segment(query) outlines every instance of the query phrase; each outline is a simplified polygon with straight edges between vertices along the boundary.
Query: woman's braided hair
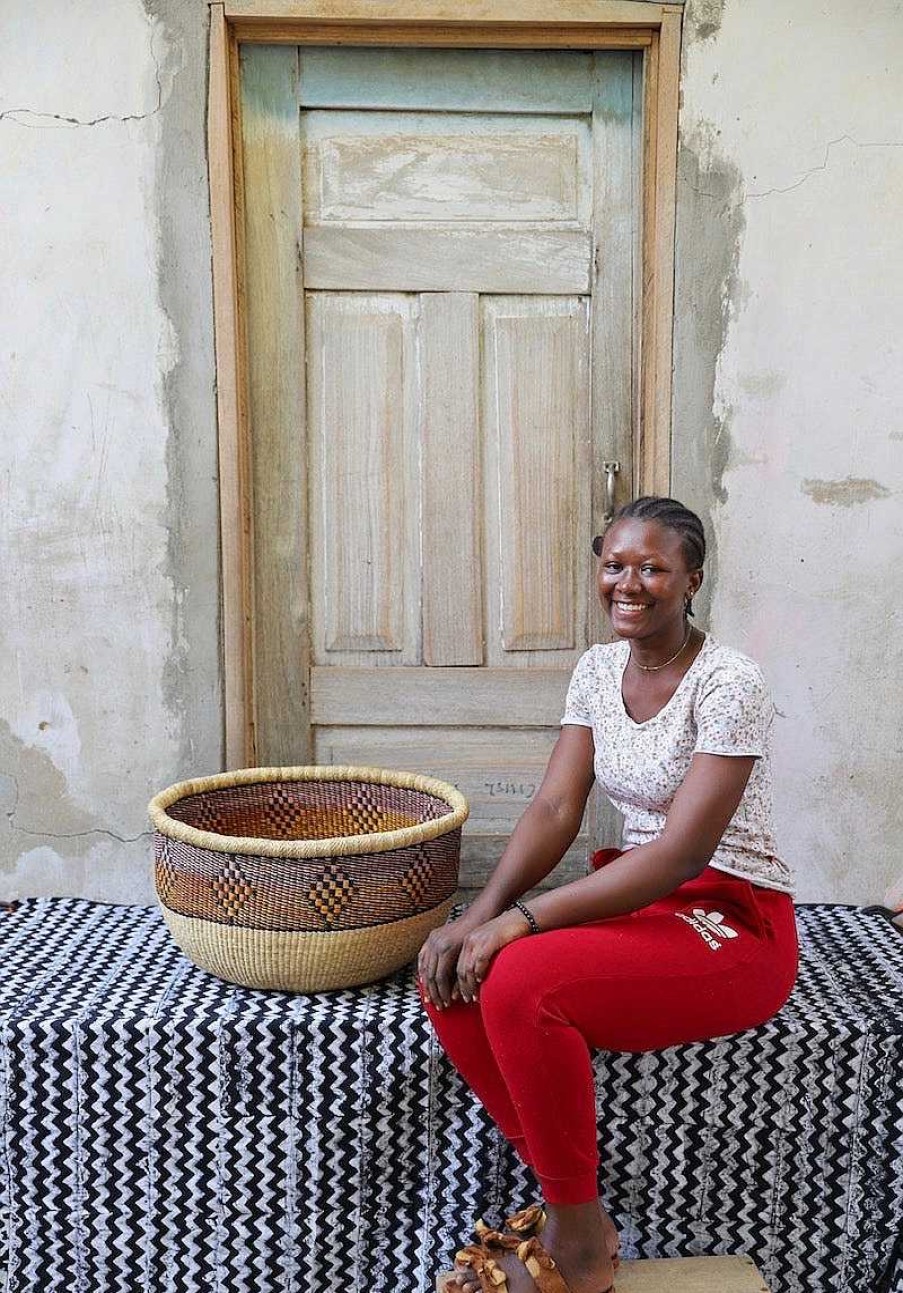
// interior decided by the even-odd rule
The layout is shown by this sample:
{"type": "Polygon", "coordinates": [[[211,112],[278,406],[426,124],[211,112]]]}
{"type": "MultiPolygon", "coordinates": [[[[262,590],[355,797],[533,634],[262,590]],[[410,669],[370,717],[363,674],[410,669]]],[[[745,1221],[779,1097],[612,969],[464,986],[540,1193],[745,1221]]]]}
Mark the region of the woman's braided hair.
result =
{"type": "MultiPolygon", "coordinates": [[[[641,496],[622,506],[614,515],[611,524],[623,519],[632,518],[645,521],[654,521],[673,530],[679,535],[688,569],[692,571],[703,567],[706,551],[704,528],[700,519],[696,514],[675,499],[661,496],[641,496]]],[[[687,614],[693,615],[692,607],[688,603],[687,614]]]]}

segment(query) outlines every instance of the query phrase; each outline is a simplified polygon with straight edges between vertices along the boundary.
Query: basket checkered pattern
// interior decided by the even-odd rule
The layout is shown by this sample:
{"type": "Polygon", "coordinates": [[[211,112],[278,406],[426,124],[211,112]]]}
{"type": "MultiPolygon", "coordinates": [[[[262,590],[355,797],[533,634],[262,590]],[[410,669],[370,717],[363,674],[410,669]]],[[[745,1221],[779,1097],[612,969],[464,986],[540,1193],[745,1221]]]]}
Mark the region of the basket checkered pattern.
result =
{"type": "Polygon", "coordinates": [[[170,929],[182,949],[203,968],[249,986],[309,991],[348,986],[395,970],[415,953],[430,930],[444,919],[457,888],[461,827],[468,809],[456,789],[428,778],[380,769],[316,768],[251,769],[173,786],[152,801],[156,889],[170,929]]]}
{"type": "Polygon", "coordinates": [[[382,853],[294,860],[263,857],[252,853],[226,855],[155,835],[156,888],[161,901],[169,910],[218,923],[251,928],[289,931],[358,929],[423,913],[451,897],[457,889],[460,828],[435,840],[382,853]]]}

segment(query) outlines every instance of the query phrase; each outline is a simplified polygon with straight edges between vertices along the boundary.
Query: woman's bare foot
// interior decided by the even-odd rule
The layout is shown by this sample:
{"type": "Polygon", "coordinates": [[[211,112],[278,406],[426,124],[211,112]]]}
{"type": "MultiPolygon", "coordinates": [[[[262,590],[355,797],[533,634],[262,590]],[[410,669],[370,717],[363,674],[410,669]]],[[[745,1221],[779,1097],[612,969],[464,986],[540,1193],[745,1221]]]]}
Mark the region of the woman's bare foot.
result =
{"type": "MultiPolygon", "coordinates": [[[[614,1281],[612,1257],[617,1248],[617,1230],[598,1200],[590,1203],[577,1205],[547,1205],[547,1222],[541,1234],[542,1246],[556,1264],[571,1293],[607,1293],[614,1281]]],[[[536,1285],[523,1264],[514,1254],[496,1249],[491,1254],[508,1279],[508,1293],[536,1293],[536,1285]]],[[[476,1271],[470,1267],[457,1270],[451,1288],[458,1287],[465,1293],[478,1293],[480,1282],[476,1271]]]]}

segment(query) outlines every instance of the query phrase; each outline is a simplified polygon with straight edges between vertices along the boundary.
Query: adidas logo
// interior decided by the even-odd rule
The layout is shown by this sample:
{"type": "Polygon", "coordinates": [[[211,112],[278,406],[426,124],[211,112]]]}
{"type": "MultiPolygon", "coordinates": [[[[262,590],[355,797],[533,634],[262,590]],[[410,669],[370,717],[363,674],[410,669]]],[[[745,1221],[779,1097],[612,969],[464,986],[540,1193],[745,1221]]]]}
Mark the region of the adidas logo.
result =
{"type": "Polygon", "coordinates": [[[725,923],[723,914],[717,911],[706,912],[701,908],[694,908],[690,914],[683,912],[674,913],[680,918],[693,927],[713,950],[718,950],[724,941],[728,941],[739,937],[738,931],[725,923]]]}

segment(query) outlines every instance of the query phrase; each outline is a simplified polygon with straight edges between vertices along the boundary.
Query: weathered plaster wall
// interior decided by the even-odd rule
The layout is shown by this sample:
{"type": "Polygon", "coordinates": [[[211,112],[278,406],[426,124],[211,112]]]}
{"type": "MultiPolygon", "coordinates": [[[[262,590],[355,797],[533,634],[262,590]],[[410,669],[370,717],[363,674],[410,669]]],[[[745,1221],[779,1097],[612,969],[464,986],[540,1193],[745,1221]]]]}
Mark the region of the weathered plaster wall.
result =
{"type": "MultiPolygon", "coordinates": [[[[205,148],[206,4],[200,0],[101,0],[89,7],[47,0],[6,7],[0,126],[5,241],[0,266],[2,537],[5,575],[0,586],[0,899],[23,893],[65,893],[150,902],[146,800],[172,779],[221,767],[222,717],[218,612],[216,449],[205,148]]],[[[900,496],[903,453],[903,300],[899,218],[903,205],[903,135],[899,122],[903,6],[888,0],[838,6],[765,0],[691,0],[687,12],[679,176],[674,491],[705,513],[713,536],[710,627],[760,659],[777,693],[778,825],[785,852],[801,872],[803,897],[875,901],[900,868],[901,810],[900,496]]]]}
{"type": "Polygon", "coordinates": [[[3,480],[0,708],[0,897],[50,893],[151,902],[146,804],[151,793],[182,774],[221,767],[222,727],[218,636],[216,466],[209,240],[205,161],[206,5],[109,0],[89,6],[47,0],[40,6],[9,6],[5,12],[0,139],[5,245],[0,264],[0,349],[4,372],[0,445],[3,480]]]}
{"type": "Polygon", "coordinates": [[[720,637],[748,650],[764,665],[778,705],[776,803],[781,846],[800,873],[802,898],[877,902],[900,868],[903,833],[903,639],[901,613],[903,554],[903,252],[903,124],[899,110],[903,61],[903,4],[886,0],[832,7],[812,0],[797,3],[691,0],[686,13],[679,178],[674,490],[709,517],[716,555],[710,579],[711,626],[720,637]]]}

